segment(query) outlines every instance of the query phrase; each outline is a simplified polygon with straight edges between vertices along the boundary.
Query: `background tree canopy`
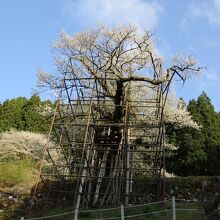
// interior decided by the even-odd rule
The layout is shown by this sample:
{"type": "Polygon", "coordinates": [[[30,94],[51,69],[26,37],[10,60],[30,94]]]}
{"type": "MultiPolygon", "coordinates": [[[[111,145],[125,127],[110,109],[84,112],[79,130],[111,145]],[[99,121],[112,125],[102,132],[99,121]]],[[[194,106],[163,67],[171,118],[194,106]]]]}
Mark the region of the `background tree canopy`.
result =
{"type": "Polygon", "coordinates": [[[190,111],[192,118],[202,127],[198,130],[192,128],[188,128],[176,129],[170,124],[167,125],[167,134],[168,134],[170,143],[171,143],[178,147],[174,155],[167,157],[167,171],[172,172],[178,175],[183,176],[188,176],[193,175],[197,176],[206,175],[220,175],[220,170],[217,168],[220,167],[220,160],[219,162],[220,154],[220,113],[215,111],[210,99],[204,91],[198,98],[197,100],[191,100],[186,108],[190,111]]]}
{"type": "Polygon", "coordinates": [[[41,132],[42,133],[47,132],[51,122],[50,121],[50,117],[48,117],[48,113],[53,109],[54,105],[51,101],[47,100],[48,101],[41,101],[40,97],[36,95],[32,95],[30,99],[28,99],[24,97],[20,97],[9,100],[7,100],[0,105],[0,132],[8,131],[12,128],[19,130],[37,132],[41,132]]]}

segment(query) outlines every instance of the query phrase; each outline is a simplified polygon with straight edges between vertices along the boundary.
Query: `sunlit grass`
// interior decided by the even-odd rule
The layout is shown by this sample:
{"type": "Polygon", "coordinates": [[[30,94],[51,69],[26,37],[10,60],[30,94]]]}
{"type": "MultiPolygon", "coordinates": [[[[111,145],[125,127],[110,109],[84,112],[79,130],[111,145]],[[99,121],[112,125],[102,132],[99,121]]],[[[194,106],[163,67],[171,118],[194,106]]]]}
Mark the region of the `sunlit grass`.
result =
{"type": "Polygon", "coordinates": [[[24,160],[11,161],[7,161],[0,163],[0,174],[1,172],[0,178],[0,182],[1,182],[6,185],[24,184],[27,186],[31,186],[32,183],[36,180],[36,176],[34,173],[36,166],[37,165],[33,162],[28,160],[22,159],[24,160]]]}

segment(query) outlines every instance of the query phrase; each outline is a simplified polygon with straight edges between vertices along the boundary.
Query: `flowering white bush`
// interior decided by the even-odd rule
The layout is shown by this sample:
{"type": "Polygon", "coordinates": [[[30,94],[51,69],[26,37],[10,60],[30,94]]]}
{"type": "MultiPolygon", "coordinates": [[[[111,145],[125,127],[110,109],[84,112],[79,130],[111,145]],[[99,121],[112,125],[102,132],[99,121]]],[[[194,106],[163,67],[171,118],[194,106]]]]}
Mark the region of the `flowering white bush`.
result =
{"type": "MultiPolygon", "coordinates": [[[[157,107],[157,104],[150,103],[145,103],[146,100],[152,100],[156,99],[157,90],[150,88],[146,86],[146,83],[142,82],[132,82],[130,99],[133,101],[133,109],[131,109],[132,112],[141,113],[143,113],[142,114],[138,116],[138,120],[150,121],[153,125],[153,123],[157,123],[157,120],[155,115],[155,111],[157,107]],[[136,104],[137,107],[135,107],[136,104]]],[[[192,128],[199,129],[200,127],[192,118],[186,107],[183,100],[177,98],[174,91],[171,91],[168,96],[166,102],[164,110],[164,119],[165,123],[171,123],[177,128],[191,127],[192,128]]]]}
{"type": "Polygon", "coordinates": [[[38,108],[37,106],[38,113],[43,116],[49,116],[53,114],[54,113],[54,109],[48,104],[44,104],[44,105],[41,104],[38,108]]]}
{"type": "Polygon", "coordinates": [[[198,129],[202,126],[200,126],[194,121],[193,120],[185,105],[183,100],[179,99],[179,101],[175,95],[176,94],[172,94],[168,97],[164,112],[164,119],[166,123],[170,123],[174,125],[177,128],[191,127],[192,128],[198,129]]]}
{"type": "MultiPolygon", "coordinates": [[[[47,139],[45,135],[41,134],[34,133],[27,131],[21,131],[11,130],[0,134],[0,144],[1,142],[0,149],[0,161],[7,161],[23,159],[28,159],[32,160],[36,162],[40,162],[42,160],[44,148],[47,143],[47,139]]],[[[54,160],[58,160],[59,159],[59,155],[56,151],[52,151],[52,156],[54,160]]],[[[49,158],[47,155],[45,158],[47,165],[49,162],[49,158]]],[[[53,143],[49,142],[49,147],[53,145],[53,143]]]]}

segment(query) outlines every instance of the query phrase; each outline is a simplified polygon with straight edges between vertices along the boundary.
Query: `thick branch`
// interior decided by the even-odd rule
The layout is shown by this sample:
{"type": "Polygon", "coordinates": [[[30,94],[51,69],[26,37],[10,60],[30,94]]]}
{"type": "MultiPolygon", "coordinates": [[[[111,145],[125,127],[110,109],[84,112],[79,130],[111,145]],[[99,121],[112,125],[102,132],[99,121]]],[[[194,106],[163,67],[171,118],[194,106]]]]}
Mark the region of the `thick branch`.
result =
{"type": "Polygon", "coordinates": [[[132,77],[122,78],[121,80],[122,82],[137,81],[143,81],[151,83],[153,85],[159,85],[165,82],[167,82],[167,79],[161,80],[157,79],[159,80],[157,80],[146,77],[130,76],[132,77]]]}

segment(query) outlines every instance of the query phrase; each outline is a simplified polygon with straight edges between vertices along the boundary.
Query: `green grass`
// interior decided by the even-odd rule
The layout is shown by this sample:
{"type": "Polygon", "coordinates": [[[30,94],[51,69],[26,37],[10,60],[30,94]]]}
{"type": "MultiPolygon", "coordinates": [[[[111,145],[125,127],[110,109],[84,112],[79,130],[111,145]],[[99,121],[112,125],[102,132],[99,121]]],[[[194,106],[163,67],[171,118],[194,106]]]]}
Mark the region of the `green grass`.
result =
{"type": "MultiPolygon", "coordinates": [[[[156,204],[154,205],[147,205],[139,207],[126,207],[124,211],[125,212],[125,219],[132,220],[171,220],[172,216],[171,203],[169,202],[164,206],[156,204]],[[170,210],[169,211],[161,213],[147,215],[147,213],[154,212],[161,210],[162,210],[164,209],[162,208],[170,210]],[[128,218],[126,218],[126,216],[138,215],[140,214],[144,214],[141,216],[136,216],[128,218]]],[[[98,211],[93,211],[89,212],[79,213],[79,220],[80,220],[103,219],[108,218],[120,217],[120,208],[119,208],[115,210],[107,210],[96,212],[98,211]]],[[[192,210],[184,211],[176,210],[176,219],[179,220],[201,220],[205,219],[205,216],[203,211],[190,211],[192,210]]],[[[67,208],[69,207],[64,208],[58,207],[59,208],[54,208],[46,210],[46,212],[44,216],[48,216],[70,212],[72,211],[72,207],[67,208]]],[[[201,208],[199,203],[194,202],[192,203],[182,202],[180,203],[176,203],[176,208],[189,209],[196,209],[201,208]]],[[[48,220],[50,219],[63,220],[73,220],[73,213],[70,214],[61,216],[54,218],[48,218],[48,220]]],[[[36,217],[40,215],[35,216],[33,212],[31,217],[36,217]]],[[[12,219],[16,220],[16,218],[12,219]]],[[[18,215],[21,216],[23,215],[18,215]]]]}
{"type": "Polygon", "coordinates": [[[0,182],[4,183],[4,184],[8,185],[12,184],[13,185],[21,183],[25,183],[26,184],[34,181],[34,170],[36,165],[32,162],[28,160],[22,159],[24,160],[12,161],[9,162],[7,161],[0,163],[0,174],[1,172],[0,178],[0,182]]]}
{"type": "MultiPolygon", "coordinates": [[[[125,208],[125,219],[132,220],[168,220],[172,219],[172,214],[171,205],[170,203],[164,206],[158,205],[159,204],[154,205],[139,207],[127,207],[125,208]],[[164,210],[162,208],[169,209],[169,211],[165,213],[160,213],[156,214],[146,215],[146,213],[155,212],[160,210],[164,210]],[[126,217],[127,216],[137,215],[139,214],[143,214],[143,216],[138,216],[127,218],[126,217]]],[[[109,218],[120,217],[120,208],[116,210],[103,211],[99,212],[93,211],[91,212],[79,213],[79,220],[83,220],[100,219],[109,218]]],[[[205,219],[205,215],[204,215],[203,211],[181,211],[177,210],[176,213],[177,220],[201,220],[205,219]]],[[[185,203],[177,203],[177,208],[196,208],[194,209],[199,208],[199,204],[193,203],[187,203],[183,202],[185,203]]],[[[46,214],[46,216],[71,211],[71,208],[67,209],[63,210],[65,209],[55,209],[49,210],[46,214]]],[[[56,218],[56,220],[71,220],[73,219],[73,215],[71,212],[71,214],[63,216],[56,218]]]]}
{"type": "MultiPolygon", "coordinates": [[[[8,194],[12,194],[16,193],[20,195],[27,194],[31,193],[30,192],[31,187],[32,187],[36,180],[36,176],[35,172],[36,168],[36,164],[28,160],[24,159],[20,160],[14,161],[5,161],[0,163],[0,188],[2,192],[8,194]]],[[[0,219],[10,219],[9,215],[10,216],[17,210],[21,212],[24,211],[19,209],[20,203],[9,203],[8,197],[1,196],[0,201],[0,206],[2,209],[0,212],[0,219]]]]}

